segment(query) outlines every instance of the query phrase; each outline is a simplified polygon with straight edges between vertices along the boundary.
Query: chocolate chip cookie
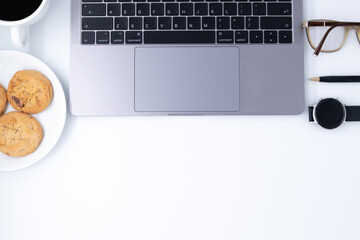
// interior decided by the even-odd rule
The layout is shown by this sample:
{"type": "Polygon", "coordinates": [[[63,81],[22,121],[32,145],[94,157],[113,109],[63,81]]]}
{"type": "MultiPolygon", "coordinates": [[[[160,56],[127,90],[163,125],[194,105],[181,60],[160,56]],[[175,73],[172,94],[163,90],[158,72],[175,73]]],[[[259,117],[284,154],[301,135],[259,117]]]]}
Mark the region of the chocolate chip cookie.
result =
{"type": "Polygon", "coordinates": [[[39,122],[35,118],[30,115],[25,113],[15,112],[10,112],[0,117],[0,151],[5,154],[14,157],[20,157],[25,156],[32,153],[37,149],[41,142],[43,138],[43,130],[39,122]]]}
{"type": "Polygon", "coordinates": [[[8,87],[7,94],[8,100],[12,107],[17,110],[21,112],[29,113],[34,114],[39,113],[46,109],[52,101],[53,95],[53,89],[50,80],[41,73],[37,71],[33,70],[24,70],[16,72],[10,81],[8,87]]]}
{"type": "Polygon", "coordinates": [[[0,84],[0,116],[2,116],[5,112],[7,105],[7,96],[5,88],[0,84]]]}

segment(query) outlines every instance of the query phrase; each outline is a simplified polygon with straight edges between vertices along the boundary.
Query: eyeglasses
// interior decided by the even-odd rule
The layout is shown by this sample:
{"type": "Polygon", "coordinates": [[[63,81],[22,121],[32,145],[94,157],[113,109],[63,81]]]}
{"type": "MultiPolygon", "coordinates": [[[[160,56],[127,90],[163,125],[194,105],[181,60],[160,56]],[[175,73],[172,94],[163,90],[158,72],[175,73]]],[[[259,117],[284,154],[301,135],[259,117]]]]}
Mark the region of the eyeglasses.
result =
{"type": "Polygon", "coordinates": [[[320,52],[330,53],[340,50],[343,46],[348,36],[349,30],[353,29],[356,30],[357,37],[360,44],[360,22],[344,22],[329,20],[311,20],[303,23],[303,26],[306,30],[307,37],[309,42],[310,46],[315,50],[314,55],[318,56],[320,52]]]}

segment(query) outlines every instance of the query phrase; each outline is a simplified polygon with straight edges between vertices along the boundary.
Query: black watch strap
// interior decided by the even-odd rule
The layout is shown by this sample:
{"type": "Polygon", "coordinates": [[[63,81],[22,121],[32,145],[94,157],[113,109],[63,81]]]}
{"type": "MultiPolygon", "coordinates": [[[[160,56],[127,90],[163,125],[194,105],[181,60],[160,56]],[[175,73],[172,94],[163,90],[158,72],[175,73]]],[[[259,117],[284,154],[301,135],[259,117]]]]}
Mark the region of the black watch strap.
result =
{"type": "Polygon", "coordinates": [[[345,106],[346,110],[346,121],[360,121],[360,106],[345,106]]]}
{"type": "Polygon", "coordinates": [[[314,122],[313,114],[314,108],[313,106],[309,106],[308,110],[309,112],[309,122],[314,122]]]}
{"type": "MultiPolygon", "coordinates": [[[[360,121],[360,106],[345,106],[346,112],[346,120],[344,121],[360,121]]],[[[314,110],[314,106],[309,106],[308,110],[309,114],[309,122],[314,122],[313,112],[314,110]]]]}

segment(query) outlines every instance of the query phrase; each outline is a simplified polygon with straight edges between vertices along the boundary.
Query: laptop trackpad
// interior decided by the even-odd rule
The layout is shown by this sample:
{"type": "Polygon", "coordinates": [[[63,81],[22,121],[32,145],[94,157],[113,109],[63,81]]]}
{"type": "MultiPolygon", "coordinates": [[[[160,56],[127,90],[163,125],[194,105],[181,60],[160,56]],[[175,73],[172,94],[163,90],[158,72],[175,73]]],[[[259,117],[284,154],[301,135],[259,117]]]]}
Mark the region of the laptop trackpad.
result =
{"type": "Polygon", "coordinates": [[[240,76],[239,69],[239,48],[234,47],[145,47],[140,47],[135,49],[135,111],[187,112],[198,112],[239,111],[240,90],[239,85],[240,76]]]}

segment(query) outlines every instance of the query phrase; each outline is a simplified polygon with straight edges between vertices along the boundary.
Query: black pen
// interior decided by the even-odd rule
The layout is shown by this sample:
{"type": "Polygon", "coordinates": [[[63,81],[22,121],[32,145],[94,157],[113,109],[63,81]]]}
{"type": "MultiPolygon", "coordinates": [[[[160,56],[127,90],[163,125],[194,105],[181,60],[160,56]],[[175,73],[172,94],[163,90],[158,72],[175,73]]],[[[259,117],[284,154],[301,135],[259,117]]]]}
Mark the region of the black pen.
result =
{"type": "Polygon", "coordinates": [[[326,76],[324,77],[320,77],[310,78],[311,81],[320,82],[338,83],[347,82],[360,82],[360,76],[326,76]]]}

